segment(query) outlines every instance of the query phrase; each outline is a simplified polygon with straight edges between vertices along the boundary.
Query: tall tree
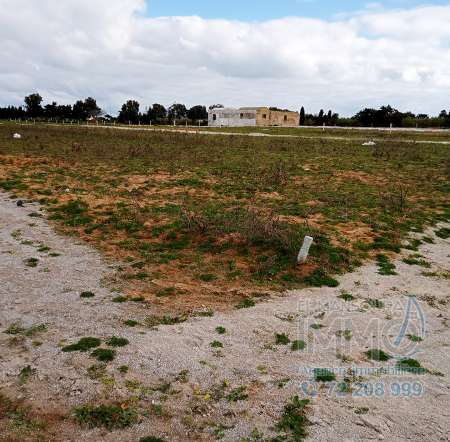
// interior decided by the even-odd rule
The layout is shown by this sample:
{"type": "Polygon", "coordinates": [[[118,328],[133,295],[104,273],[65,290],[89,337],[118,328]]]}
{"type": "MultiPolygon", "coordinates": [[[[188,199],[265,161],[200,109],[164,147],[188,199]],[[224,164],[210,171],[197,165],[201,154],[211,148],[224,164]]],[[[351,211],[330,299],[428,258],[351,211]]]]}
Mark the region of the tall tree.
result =
{"type": "Polygon", "coordinates": [[[43,98],[37,93],[35,93],[25,97],[24,101],[26,106],[26,110],[29,117],[31,117],[35,118],[43,115],[43,109],[41,105],[43,98]]]}
{"type": "Polygon", "coordinates": [[[165,107],[163,105],[156,103],[154,103],[152,107],[148,109],[148,119],[153,122],[155,123],[159,123],[166,119],[167,115],[167,111],[165,107]]]}
{"type": "Polygon", "coordinates": [[[89,97],[85,99],[84,104],[85,110],[89,119],[91,117],[96,117],[100,115],[102,111],[100,107],[99,108],[95,99],[91,97],[89,97]]]}
{"type": "Polygon", "coordinates": [[[195,120],[193,121],[202,120],[207,120],[208,118],[208,113],[205,106],[199,105],[195,106],[194,106],[188,110],[187,115],[190,120],[195,120]]]}
{"type": "Polygon", "coordinates": [[[176,103],[171,106],[168,110],[168,114],[169,120],[174,121],[174,120],[185,119],[187,116],[187,109],[185,105],[176,103]]]}
{"type": "Polygon", "coordinates": [[[134,100],[128,100],[122,107],[119,113],[118,120],[123,123],[127,123],[131,122],[131,123],[135,124],[139,122],[139,115],[140,117],[139,110],[140,106],[138,102],[134,100]]]}
{"type": "Polygon", "coordinates": [[[306,116],[305,109],[302,105],[300,112],[300,124],[301,126],[305,125],[306,121],[306,116]]]}
{"type": "Polygon", "coordinates": [[[101,113],[101,109],[99,108],[95,99],[91,97],[89,97],[84,100],[85,101],[79,100],[73,105],[72,113],[73,119],[84,120],[99,116],[101,113]]]}

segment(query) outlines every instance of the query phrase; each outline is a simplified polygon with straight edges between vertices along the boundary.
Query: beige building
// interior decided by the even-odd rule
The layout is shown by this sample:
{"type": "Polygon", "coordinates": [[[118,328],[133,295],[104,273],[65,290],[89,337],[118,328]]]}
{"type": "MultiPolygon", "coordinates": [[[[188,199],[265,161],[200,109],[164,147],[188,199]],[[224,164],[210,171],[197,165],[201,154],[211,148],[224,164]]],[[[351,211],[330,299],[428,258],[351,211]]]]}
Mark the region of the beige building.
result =
{"type": "Polygon", "coordinates": [[[286,110],[279,110],[274,108],[262,107],[244,107],[239,109],[223,108],[214,108],[209,110],[208,120],[209,126],[216,127],[241,127],[245,126],[266,127],[274,126],[285,127],[292,127],[299,126],[300,118],[299,113],[286,110]]]}

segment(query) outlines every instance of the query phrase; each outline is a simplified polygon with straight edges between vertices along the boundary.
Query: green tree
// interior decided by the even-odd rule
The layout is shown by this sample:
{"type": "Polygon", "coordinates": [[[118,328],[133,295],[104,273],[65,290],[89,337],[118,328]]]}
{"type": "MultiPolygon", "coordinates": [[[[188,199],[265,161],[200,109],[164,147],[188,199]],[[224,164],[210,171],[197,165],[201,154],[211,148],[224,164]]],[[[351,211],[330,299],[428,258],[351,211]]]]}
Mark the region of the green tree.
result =
{"type": "Polygon", "coordinates": [[[194,106],[188,110],[187,115],[190,120],[195,120],[193,121],[202,120],[207,120],[208,118],[208,114],[205,106],[199,105],[195,106],[194,106]]]}
{"type": "Polygon", "coordinates": [[[128,100],[122,107],[119,113],[118,120],[122,123],[128,123],[130,122],[134,124],[138,123],[140,115],[139,112],[140,105],[137,101],[133,100],[128,100]]]}
{"type": "Polygon", "coordinates": [[[171,106],[168,110],[168,116],[170,121],[178,120],[187,118],[187,109],[185,105],[176,103],[171,106]]]}
{"type": "Polygon", "coordinates": [[[149,109],[147,115],[149,120],[155,123],[159,123],[166,119],[167,115],[167,111],[165,107],[160,104],[156,103],[150,108],[149,109]]]}
{"type": "Polygon", "coordinates": [[[29,117],[31,117],[35,118],[41,116],[43,113],[43,109],[41,105],[43,98],[37,93],[35,93],[25,97],[24,101],[26,106],[26,110],[29,117]]]}

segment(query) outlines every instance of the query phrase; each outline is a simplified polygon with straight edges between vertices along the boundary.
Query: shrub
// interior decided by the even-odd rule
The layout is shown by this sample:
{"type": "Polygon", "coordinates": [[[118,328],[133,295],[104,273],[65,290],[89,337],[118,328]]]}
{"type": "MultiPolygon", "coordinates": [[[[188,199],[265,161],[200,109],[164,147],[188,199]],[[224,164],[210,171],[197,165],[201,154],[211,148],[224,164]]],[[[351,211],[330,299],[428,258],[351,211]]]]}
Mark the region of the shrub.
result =
{"type": "Polygon", "coordinates": [[[96,407],[91,405],[83,405],[85,406],[78,407],[74,409],[74,417],[79,424],[88,426],[89,428],[104,427],[110,430],[118,428],[126,428],[137,422],[138,416],[135,410],[131,408],[126,408],[115,405],[101,405],[96,407]]]}

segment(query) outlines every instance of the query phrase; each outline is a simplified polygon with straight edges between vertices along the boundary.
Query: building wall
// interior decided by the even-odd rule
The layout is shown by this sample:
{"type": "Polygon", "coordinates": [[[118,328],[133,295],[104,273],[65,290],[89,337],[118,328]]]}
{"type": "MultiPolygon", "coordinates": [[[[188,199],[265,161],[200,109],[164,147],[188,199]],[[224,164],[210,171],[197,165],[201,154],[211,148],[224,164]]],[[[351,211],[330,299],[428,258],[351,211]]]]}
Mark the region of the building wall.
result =
{"type": "Polygon", "coordinates": [[[298,112],[282,111],[275,111],[268,108],[259,108],[257,114],[257,126],[267,127],[272,126],[286,127],[299,126],[300,120],[300,116],[298,112]]]}
{"type": "Polygon", "coordinates": [[[213,109],[208,112],[208,125],[211,127],[237,127],[256,126],[256,109],[242,109],[216,108],[218,109],[213,109]]]}
{"type": "Polygon", "coordinates": [[[261,127],[266,127],[275,126],[286,127],[299,126],[300,117],[298,112],[280,111],[271,110],[267,107],[249,108],[243,108],[238,109],[224,108],[219,108],[213,109],[208,112],[208,125],[211,127],[252,127],[256,126],[261,127]]]}

